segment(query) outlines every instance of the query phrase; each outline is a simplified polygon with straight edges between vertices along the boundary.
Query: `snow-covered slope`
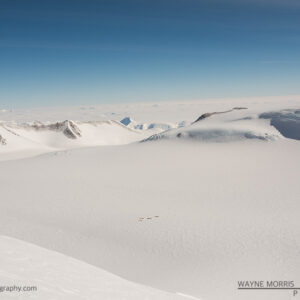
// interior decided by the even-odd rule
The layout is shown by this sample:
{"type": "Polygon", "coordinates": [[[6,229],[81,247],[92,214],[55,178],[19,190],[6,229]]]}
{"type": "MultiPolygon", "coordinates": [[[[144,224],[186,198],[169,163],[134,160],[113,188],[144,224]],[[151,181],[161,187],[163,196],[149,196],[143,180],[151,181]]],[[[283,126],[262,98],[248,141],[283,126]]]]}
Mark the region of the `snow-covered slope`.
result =
{"type": "MultiPolygon", "coordinates": [[[[194,104],[190,104],[190,115],[189,119],[178,118],[176,122],[169,122],[169,115],[166,111],[166,121],[150,121],[147,116],[148,123],[135,121],[130,117],[123,118],[120,122],[115,120],[95,121],[75,121],[68,120],[60,122],[43,122],[39,121],[19,123],[4,121],[0,122],[0,160],[19,158],[36,155],[47,152],[92,146],[129,144],[133,142],[163,139],[195,140],[205,142],[225,142],[252,139],[267,141],[274,141],[283,137],[299,139],[299,109],[295,106],[296,100],[276,102],[272,105],[269,101],[261,103],[248,101],[240,103],[228,102],[225,110],[223,102],[212,101],[211,105],[200,103],[197,111],[194,104]],[[231,104],[235,104],[232,109],[231,104]]],[[[182,107],[175,102],[174,106],[181,112],[182,107]]],[[[168,106],[172,112],[173,108],[169,103],[168,106]]]]}
{"type": "MultiPolygon", "coordinates": [[[[268,120],[269,113],[260,114],[255,111],[244,108],[234,108],[226,111],[214,112],[207,112],[201,115],[192,123],[175,129],[170,129],[160,133],[157,133],[143,140],[144,141],[150,141],[164,139],[195,140],[205,142],[228,142],[245,140],[250,139],[256,139],[266,141],[274,141],[282,137],[281,133],[277,130],[278,126],[271,126],[275,123],[268,120]]],[[[297,131],[294,127],[300,128],[300,123],[290,124],[285,123],[286,132],[297,131]]],[[[290,114],[298,111],[296,110],[290,110],[290,114]]],[[[280,115],[281,111],[274,114],[280,115]]]]}
{"type": "Polygon", "coordinates": [[[113,147],[100,147],[53,153],[25,160],[0,162],[0,226],[2,234],[25,240],[85,261],[129,280],[175,293],[180,292],[204,299],[227,300],[254,299],[267,299],[285,299],[289,295],[283,291],[237,291],[237,280],[251,279],[300,280],[299,242],[300,230],[298,212],[300,208],[299,197],[300,144],[297,140],[281,139],[275,143],[261,142],[252,139],[242,143],[184,143],[175,141],[160,143],[142,143],[113,147]]]}
{"type": "Polygon", "coordinates": [[[182,296],[160,291],[147,287],[132,283],[100,269],[58,253],[44,249],[40,247],[11,238],[0,236],[0,263],[1,267],[0,276],[0,299],[22,299],[63,300],[135,300],[180,300],[189,299],[182,296]]]}
{"type": "Polygon", "coordinates": [[[260,116],[260,118],[265,119],[269,119],[270,121],[270,125],[274,126],[282,135],[288,138],[299,140],[300,140],[300,109],[289,109],[285,110],[263,113],[260,116]]]}
{"type": "MultiPolygon", "coordinates": [[[[59,130],[26,128],[18,125],[8,127],[16,133],[9,136],[4,127],[0,134],[6,140],[0,151],[12,144],[14,137],[19,144],[30,148],[33,143],[41,142],[49,153],[26,159],[0,162],[0,234],[20,239],[86,262],[101,269],[117,275],[128,280],[175,294],[182,293],[206,300],[284,300],[291,296],[291,291],[283,290],[253,291],[237,290],[237,280],[269,280],[294,281],[296,286],[300,285],[300,262],[299,258],[300,240],[300,226],[298,212],[300,208],[300,143],[298,137],[300,100],[274,101],[249,100],[245,101],[214,101],[210,103],[166,104],[161,107],[147,105],[141,106],[132,114],[125,106],[122,116],[133,116],[142,123],[181,124],[181,128],[172,128],[160,134],[164,137],[160,142],[128,143],[129,137],[124,138],[124,145],[88,148],[96,135],[98,139],[122,138],[128,134],[133,141],[145,139],[152,129],[134,130],[114,122],[101,127],[85,121],[59,126],[59,130]],[[61,145],[67,150],[53,152],[53,146],[61,145]],[[68,127],[76,138],[66,136],[65,131],[68,127]],[[81,141],[77,147],[64,146],[81,141]],[[234,107],[248,107],[241,110],[230,110],[234,107]],[[159,110],[157,115],[153,114],[153,110],[159,110]],[[205,114],[198,122],[192,123],[205,114]],[[224,112],[219,115],[211,112],[224,112]]],[[[75,271],[62,263],[62,273],[65,279],[75,271]]],[[[0,267],[0,275],[4,276],[10,273],[0,267]]],[[[55,285],[47,288],[50,295],[55,289],[55,285]]],[[[56,123],[36,123],[42,127],[56,123]]],[[[86,285],[86,272],[80,277],[86,285]]],[[[38,278],[32,273],[27,278],[38,278]]],[[[119,107],[118,120],[122,120],[119,107]]],[[[20,246],[11,243],[11,248],[20,246]]],[[[77,263],[75,268],[82,269],[77,263]]]]}
{"type": "Polygon", "coordinates": [[[35,122],[31,124],[19,124],[8,122],[4,122],[0,123],[0,134],[1,138],[0,159],[14,158],[30,156],[40,153],[83,147],[106,145],[115,145],[126,144],[137,141],[148,135],[131,129],[116,121],[84,122],[76,122],[69,120],[61,122],[51,123],[44,124],[40,122],[35,122]]]}
{"type": "Polygon", "coordinates": [[[257,139],[267,141],[273,141],[284,137],[299,139],[299,115],[300,97],[291,96],[286,99],[276,98],[263,98],[224,100],[214,100],[193,102],[149,104],[133,104],[109,106],[70,108],[66,111],[62,108],[56,111],[56,120],[58,117],[67,118],[65,121],[53,121],[54,117],[51,109],[23,111],[4,110],[0,112],[0,141],[0,160],[21,158],[53,151],[103,145],[115,145],[126,144],[143,140],[168,139],[196,140],[206,142],[235,141],[249,139],[257,139]],[[76,121],[69,120],[69,116],[76,117],[76,121]],[[32,121],[38,117],[38,121],[32,121]],[[139,120],[135,122],[135,117],[139,120]],[[45,121],[47,115],[48,121],[45,121]]]}

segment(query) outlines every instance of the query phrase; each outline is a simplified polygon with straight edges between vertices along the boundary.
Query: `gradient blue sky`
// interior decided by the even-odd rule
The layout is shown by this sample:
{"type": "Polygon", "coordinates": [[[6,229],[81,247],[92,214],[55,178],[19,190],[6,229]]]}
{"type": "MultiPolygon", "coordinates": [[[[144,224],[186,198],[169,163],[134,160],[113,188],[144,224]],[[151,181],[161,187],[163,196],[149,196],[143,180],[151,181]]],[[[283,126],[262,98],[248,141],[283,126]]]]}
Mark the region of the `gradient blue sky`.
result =
{"type": "Polygon", "coordinates": [[[193,99],[216,97],[259,96],[270,95],[300,94],[300,0],[117,0],[0,0],[0,108],[5,107],[108,103],[118,102],[193,99]]]}

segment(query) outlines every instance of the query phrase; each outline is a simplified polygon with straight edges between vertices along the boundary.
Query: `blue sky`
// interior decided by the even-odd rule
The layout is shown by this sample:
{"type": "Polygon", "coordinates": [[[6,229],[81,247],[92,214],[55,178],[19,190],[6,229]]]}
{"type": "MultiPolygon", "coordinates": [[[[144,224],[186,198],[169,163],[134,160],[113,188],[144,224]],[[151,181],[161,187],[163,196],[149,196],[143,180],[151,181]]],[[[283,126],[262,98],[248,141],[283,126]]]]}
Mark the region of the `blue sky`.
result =
{"type": "Polygon", "coordinates": [[[0,107],[67,105],[144,101],[195,99],[203,98],[300,94],[300,1],[294,0],[113,0],[0,0],[0,107]]]}

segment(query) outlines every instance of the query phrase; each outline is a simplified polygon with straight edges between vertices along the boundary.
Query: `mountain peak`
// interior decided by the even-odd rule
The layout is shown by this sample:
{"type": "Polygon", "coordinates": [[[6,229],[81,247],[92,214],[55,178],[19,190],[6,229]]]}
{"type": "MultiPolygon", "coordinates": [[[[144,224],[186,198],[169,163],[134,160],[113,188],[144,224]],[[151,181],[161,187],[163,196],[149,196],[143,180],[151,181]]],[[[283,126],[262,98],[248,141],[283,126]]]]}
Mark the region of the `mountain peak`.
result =
{"type": "Polygon", "coordinates": [[[126,126],[127,126],[132,123],[136,123],[130,118],[132,117],[127,117],[123,118],[120,122],[121,123],[126,126]]]}

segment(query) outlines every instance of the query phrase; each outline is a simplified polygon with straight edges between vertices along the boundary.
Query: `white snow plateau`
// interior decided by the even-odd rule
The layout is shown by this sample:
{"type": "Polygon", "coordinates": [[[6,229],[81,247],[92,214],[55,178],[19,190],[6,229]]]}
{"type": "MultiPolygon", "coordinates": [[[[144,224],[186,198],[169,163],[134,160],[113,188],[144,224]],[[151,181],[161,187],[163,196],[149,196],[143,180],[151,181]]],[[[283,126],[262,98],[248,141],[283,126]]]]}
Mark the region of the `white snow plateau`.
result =
{"type": "Polygon", "coordinates": [[[0,299],[80,300],[191,299],[214,300],[293,299],[293,289],[245,290],[238,289],[238,281],[293,282],[295,287],[300,287],[300,96],[205,100],[197,101],[126,104],[83,107],[40,108],[28,110],[1,109],[0,117],[0,299]],[[17,287],[37,287],[36,291],[17,291],[17,287]]]}

